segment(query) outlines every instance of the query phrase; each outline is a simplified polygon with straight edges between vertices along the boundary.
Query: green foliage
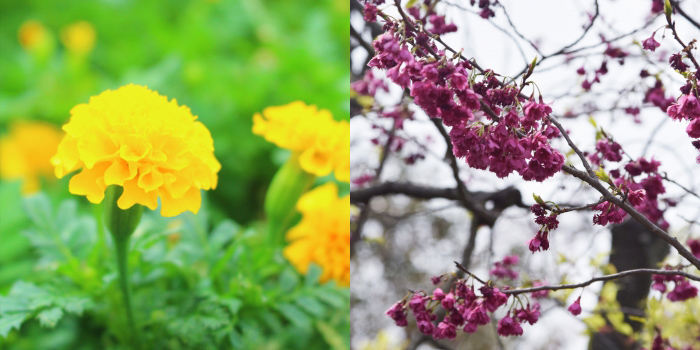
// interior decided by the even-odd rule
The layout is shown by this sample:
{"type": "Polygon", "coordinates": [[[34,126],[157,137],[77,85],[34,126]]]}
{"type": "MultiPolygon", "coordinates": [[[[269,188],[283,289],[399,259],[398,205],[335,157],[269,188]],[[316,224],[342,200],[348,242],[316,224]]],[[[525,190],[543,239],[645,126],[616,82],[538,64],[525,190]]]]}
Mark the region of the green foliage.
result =
{"type": "MultiPolygon", "coordinates": [[[[148,211],[134,233],[129,262],[137,324],[142,331],[142,342],[150,349],[346,349],[349,336],[349,290],[330,283],[319,285],[320,268],[312,266],[306,276],[300,276],[281,256],[280,247],[266,246],[264,226],[245,228],[230,220],[225,220],[210,229],[207,206],[197,215],[185,214],[170,220],[148,211]]],[[[63,200],[54,208],[48,196],[41,194],[24,199],[24,206],[33,226],[24,232],[39,257],[31,281],[16,281],[6,296],[0,297],[0,337],[9,349],[23,349],[22,340],[28,332],[37,332],[36,325],[44,329],[72,327],[75,320],[90,319],[92,346],[82,340],[86,349],[121,349],[118,345],[128,333],[117,282],[113,251],[109,238],[104,246],[100,244],[94,217],[82,212],[74,199],[63,200]],[[97,260],[92,249],[101,251],[97,260]],[[97,344],[112,344],[103,348],[97,344]]],[[[65,343],[56,345],[56,349],[72,349],[76,338],[67,338],[65,343]]]]}

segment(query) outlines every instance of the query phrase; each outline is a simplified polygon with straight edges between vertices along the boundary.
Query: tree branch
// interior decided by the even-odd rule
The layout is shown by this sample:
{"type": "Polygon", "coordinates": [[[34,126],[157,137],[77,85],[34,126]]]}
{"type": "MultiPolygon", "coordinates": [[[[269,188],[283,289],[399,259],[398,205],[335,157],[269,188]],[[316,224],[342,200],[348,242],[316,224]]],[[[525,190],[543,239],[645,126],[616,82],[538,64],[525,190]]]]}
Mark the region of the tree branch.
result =
{"type": "Polygon", "coordinates": [[[501,291],[505,294],[515,295],[546,290],[554,291],[555,290],[580,288],[587,286],[595,282],[612,280],[617,279],[631,275],[645,274],[660,275],[679,275],[695,281],[700,281],[700,276],[695,275],[680,271],[647,269],[635,269],[613,274],[593,278],[587,281],[581,283],[549,286],[540,286],[536,287],[501,291]]]}

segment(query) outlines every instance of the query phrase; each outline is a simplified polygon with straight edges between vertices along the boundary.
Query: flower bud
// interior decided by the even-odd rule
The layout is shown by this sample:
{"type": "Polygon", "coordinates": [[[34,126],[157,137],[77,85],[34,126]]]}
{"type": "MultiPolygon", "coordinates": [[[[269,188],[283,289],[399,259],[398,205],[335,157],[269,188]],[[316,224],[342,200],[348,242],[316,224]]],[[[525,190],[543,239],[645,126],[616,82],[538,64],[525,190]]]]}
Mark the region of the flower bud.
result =
{"type": "Polygon", "coordinates": [[[143,212],[143,206],[138,204],[134,205],[124,211],[118,207],[117,202],[123,191],[124,187],[113,185],[107,188],[104,205],[104,218],[105,224],[115,240],[124,240],[128,238],[132,235],[139,223],[143,212]]]}
{"type": "Polygon", "coordinates": [[[315,180],[315,176],[304,171],[299,165],[298,154],[294,153],[282,167],[277,172],[272,180],[266,196],[264,206],[269,225],[268,230],[271,239],[275,241],[280,240],[286,230],[292,224],[291,220],[296,212],[295,207],[297,202],[303,193],[308,190],[315,180]]]}

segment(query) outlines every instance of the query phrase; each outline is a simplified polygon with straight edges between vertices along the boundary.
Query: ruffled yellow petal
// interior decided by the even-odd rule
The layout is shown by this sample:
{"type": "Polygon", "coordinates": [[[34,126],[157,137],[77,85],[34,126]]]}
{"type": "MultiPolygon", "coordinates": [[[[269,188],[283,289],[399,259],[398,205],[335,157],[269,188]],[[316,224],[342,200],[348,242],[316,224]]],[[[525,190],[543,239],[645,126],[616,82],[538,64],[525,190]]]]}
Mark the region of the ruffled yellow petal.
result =
{"type": "Polygon", "coordinates": [[[103,200],[106,187],[104,180],[104,174],[109,165],[108,163],[103,163],[91,168],[85,168],[79,173],[72,177],[69,183],[69,192],[80,195],[85,195],[90,202],[95,203],[99,203],[103,200]]]}
{"type": "Polygon", "coordinates": [[[178,215],[183,212],[188,210],[196,214],[200,208],[201,202],[201,195],[200,190],[195,187],[191,187],[181,198],[173,198],[165,191],[161,191],[161,215],[165,217],[172,217],[178,215]]]}
{"type": "Polygon", "coordinates": [[[254,114],[253,119],[253,133],[262,136],[268,141],[280,147],[300,153],[299,161],[301,168],[307,172],[319,176],[324,176],[335,170],[337,178],[342,181],[349,181],[349,124],[345,121],[338,122],[334,120],[330,112],[326,110],[319,110],[314,106],[307,106],[303,102],[297,101],[284,106],[277,106],[265,108],[262,114],[254,114]],[[346,147],[348,152],[345,161],[336,155],[340,152],[344,155],[346,147]]]}
{"type": "Polygon", "coordinates": [[[319,265],[323,270],[320,280],[324,282],[332,279],[341,285],[346,286],[350,284],[349,247],[350,240],[349,221],[350,205],[349,196],[337,198],[337,186],[333,183],[327,183],[307,193],[298,201],[297,208],[302,214],[302,220],[294,227],[287,232],[286,238],[291,243],[282,251],[285,258],[301,273],[305,273],[311,263],[319,265]]]}
{"type": "Polygon", "coordinates": [[[119,208],[125,209],[139,203],[155,210],[160,195],[163,215],[174,216],[185,210],[197,212],[201,204],[201,189],[214,189],[218,180],[217,174],[221,167],[214,155],[213,141],[208,130],[186,106],[179,106],[174,99],[170,101],[165,97],[142,86],[128,85],[115,90],[108,90],[96,96],[91,97],[89,103],[75,106],[71,111],[71,119],[63,128],[67,134],[52,161],[57,177],[76,169],[84,168],[70,188],[72,193],[90,195],[93,201],[103,198],[96,195],[101,185],[121,185],[125,189],[118,201],[119,208]]]}
{"type": "Polygon", "coordinates": [[[142,188],[138,186],[138,179],[135,178],[124,183],[123,188],[123,192],[117,202],[118,207],[124,210],[129,208],[136,204],[140,204],[145,206],[152,210],[156,209],[158,205],[158,200],[157,202],[158,195],[157,191],[146,192],[142,188]]]}
{"type": "Polygon", "coordinates": [[[118,185],[123,186],[124,182],[132,179],[136,176],[137,172],[137,168],[136,164],[132,162],[128,162],[122,159],[117,159],[106,169],[104,177],[104,181],[107,186],[112,185],[118,185]]]}

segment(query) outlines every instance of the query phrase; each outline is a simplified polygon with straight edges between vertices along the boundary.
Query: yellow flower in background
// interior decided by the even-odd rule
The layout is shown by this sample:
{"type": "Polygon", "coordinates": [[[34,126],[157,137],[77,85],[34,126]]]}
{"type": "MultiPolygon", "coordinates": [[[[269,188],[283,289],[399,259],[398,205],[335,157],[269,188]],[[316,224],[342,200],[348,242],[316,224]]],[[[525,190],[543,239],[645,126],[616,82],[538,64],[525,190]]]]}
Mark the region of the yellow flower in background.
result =
{"type": "Polygon", "coordinates": [[[90,52],[94,48],[96,39],[96,33],[94,28],[88,21],[79,21],[64,28],[61,32],[61,41],[66,48],[70,51],[79,54],[84,54],[90,52]]]}
{"type": "Polygon", "coordinates": [[[334,172],[337,179],[345,182],[349,182],[349,123],[345,121],[335,121],[328,110],[318,110],[316,106],[308,106],[302,102],[297,101],[284,106],[269,107],[263,110],[263,114],[254,114],[253,134],[264,136],[266,140],[280,147],[299,153],[299,164],[304,171],[317,176],[324,176],[334,172]]]}
{"type": "Polygon", "coordinates": [[[36,20],[28,20],[21,25],[18,32],[18,39],[20,44],[25,50],[32,51],[40,50],[50,44],[51,40],[51,33],[46,29],[42,23],[36,20]]]}
{"type": "Polygon", "coordinates": [[[201,204],[201,191],[215,188],[217,184],[217,174],[221,166],[214,156],[213,140],[208,130],[186,106],[178,106],[176,99],[170,100],[143,86],[130,84],[115,90],[109,90],[90,98],[89,104],[80,104],[71,109],[71,120],[62,128],[67,134],[59,145],[57,154],[51,159],[56,176],[60,178],[73,171],[83,169],[71,178],[69,187],[70,193],[87,196],[88,201],[99,204],[103,199],[107,185],[118,185],[123,187],[123,192],[117,203],[120,208],[125,210],[138,203],[154,210],[158,205],[158,197],[161,202],[161,214],[169,218],[188,210],[196,214],[201,204]]]}
{"type": "Polygon", "coordinates": [[[51,177],[53,170],[50,160],[55,153],[62,136],[60,129],[48,123],[32,121],[19,121],[10,125],[9,134],[0,138],[0,178],[10,180],[23,179],[22,192],[26,194],[30,194],[40,190],[40,176],[51,177]]]}
{"type": "Polygon", "coordinates": [[[301,197],[297,204],[297,209],[302,215],[301,221],[294,227],[288,231],[286,237],[290,243],[283,251],[285,258],[290,261],[300,273],[305,274],[312,262],[318,265],[324,270],[319,281],[325,282],[331,279],[337,281],[339,285],[349,286],[350,280],[350,228],[348,224],[350,217],[350,200],[349,195],[338,199],[338,188],[335,183],[329,182],[308,192],[301,197]]]}

